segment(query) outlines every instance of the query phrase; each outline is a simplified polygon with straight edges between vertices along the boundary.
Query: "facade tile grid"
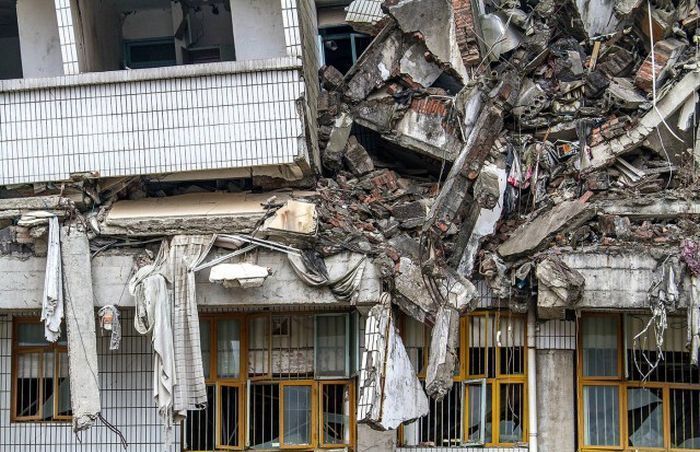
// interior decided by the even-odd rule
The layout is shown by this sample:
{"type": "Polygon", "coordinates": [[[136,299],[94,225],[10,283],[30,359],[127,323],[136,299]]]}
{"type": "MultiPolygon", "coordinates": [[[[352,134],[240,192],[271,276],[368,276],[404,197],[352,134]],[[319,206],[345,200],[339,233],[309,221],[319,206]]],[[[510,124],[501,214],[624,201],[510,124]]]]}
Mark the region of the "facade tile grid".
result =
{"type": "Polygon", "coordinates": [[[65,75],[73,75],[79,73],[79,67],[76,42],[70,5],[70,0],[55,0],[55,9],[57,18],[59,39],[63,65],[63,70],[65,75]]]}
{"type": "Polygon", "coordinates": [[[304,82],[298,69],[285,69],[168,79],[71,86],[0,93],[3,121],[0,126],[0,185],[65,180],[75,173],[90,173],[105,177],[284,164],[293,163],[299,154],[298,137],[303,136],[303,123],[297,111],[295,102],[303,94],[304,82]]]}

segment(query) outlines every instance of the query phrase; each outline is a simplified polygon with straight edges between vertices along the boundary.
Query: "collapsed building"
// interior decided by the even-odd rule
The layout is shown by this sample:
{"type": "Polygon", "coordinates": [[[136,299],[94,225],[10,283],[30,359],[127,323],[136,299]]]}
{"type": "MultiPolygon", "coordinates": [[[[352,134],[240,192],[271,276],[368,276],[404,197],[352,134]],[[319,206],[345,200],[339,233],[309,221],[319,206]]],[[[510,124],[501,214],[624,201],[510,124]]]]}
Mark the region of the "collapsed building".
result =
{"type": "Polygon", "coordinates": [[[700,450],[700,288],[698,91],[700,87],[700,11],[696,2],[387,0],[321,1],[78,0],[65,2],[0,1],[3,66],[0,93],[0,450],[243,450],[454,450],[515,451],[700,450]]]}

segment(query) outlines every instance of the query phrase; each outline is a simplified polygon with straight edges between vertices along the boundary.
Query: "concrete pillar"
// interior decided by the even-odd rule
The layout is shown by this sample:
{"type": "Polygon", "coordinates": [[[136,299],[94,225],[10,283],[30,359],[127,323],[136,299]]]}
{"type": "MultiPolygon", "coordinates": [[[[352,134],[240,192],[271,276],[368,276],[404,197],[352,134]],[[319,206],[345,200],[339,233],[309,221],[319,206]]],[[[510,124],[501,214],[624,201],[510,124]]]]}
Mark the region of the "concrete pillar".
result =
{"type": "Polygon", "coordinates": [[[53,0],[18,0],[17,5],[17,14],[23,73],[24,78],[45,77],[63,75],[63,62],[60,45],[58,26],[55,7],[53,0]]]}
{"type": "Polygon", "coordinates": [[[230,0],[236,58],[238,61],[280,57],[285,56],[286,54],[281,4],[281,0],[230,0]]]}
{"type": "Polygon", "coordinates": [[[388,431],[384,432],[375,430],[364,424],[358,424],[357,429],[357,452],[393,452],[396,447],[396,439],[397,441],[396,431],[388,431]]]}
{"type": "Polygon", "coordinates": [[[539,449],[543,451],[575,452],[576,434],[575,396],[576,392],[575,379],[575,350],[537,350],[537,388],[538,434],[539,449]]]}

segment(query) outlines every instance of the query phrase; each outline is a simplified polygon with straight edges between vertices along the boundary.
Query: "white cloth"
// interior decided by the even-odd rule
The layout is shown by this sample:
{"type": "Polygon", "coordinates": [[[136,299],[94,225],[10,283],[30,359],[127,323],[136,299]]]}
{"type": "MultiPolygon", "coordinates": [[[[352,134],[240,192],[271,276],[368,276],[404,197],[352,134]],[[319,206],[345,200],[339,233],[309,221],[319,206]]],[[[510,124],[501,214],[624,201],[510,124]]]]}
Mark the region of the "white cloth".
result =
{"type": "Polygon", "coordinates": [[[48,245],[44,286],[44,290],[42,300],[42,310],[41,319],[44,323],[45,327],[45,336],[46,340],[52,343],[59,339],[61,332],[61,323],[64,316],[63,305],[64,305],[63,294],[63,277],[61,257],[60,227],[57,217],[53,216],[49,220],[48,245]]]}

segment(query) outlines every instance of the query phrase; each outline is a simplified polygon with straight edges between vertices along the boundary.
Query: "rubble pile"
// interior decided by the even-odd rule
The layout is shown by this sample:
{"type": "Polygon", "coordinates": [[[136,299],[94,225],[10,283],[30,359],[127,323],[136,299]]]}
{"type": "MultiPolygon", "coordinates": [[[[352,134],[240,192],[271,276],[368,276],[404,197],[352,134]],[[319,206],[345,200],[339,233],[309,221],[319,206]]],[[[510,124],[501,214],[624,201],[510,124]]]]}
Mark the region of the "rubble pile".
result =
{"type": "Polygon", "coordinates": [[[395,304],[410,316],[433,325],[445,337],[430,360],[426,390],[439,399],[451,384],[450,340],[456,333],[450,313],[470,308],[475,297],[472,281],[485,278],[495,296],[509,299],[513,309],[524,311],[538,281],[573,308],[583,290],[584,278],[556,257],[558,250],[589,246],[641,247],[654,245],[678,254],[682,239],[700,235],[695,216],[700,212],[697,173],[700,157],[697,132],[698,90],[700,86],[698,7],[695,2],[520,1],[504,0],[486,3],[480,11],[468,11],[474,21],[465,23],[463,2],[443,0],[389,0],[382,3],[383,16],[359,17],[357,12],[368,0],[356,0],[349,8],[362,30],[377,33],[372,43],[345,76],[331,66],[320,70],[323,89],[319,101],[319,136],[325,177],[318,181],[319,247],[325,255],[347,248],[375,257],[395,304]],[[415,162],[424,162],[423,172],[416,171],[415,162]]]}

